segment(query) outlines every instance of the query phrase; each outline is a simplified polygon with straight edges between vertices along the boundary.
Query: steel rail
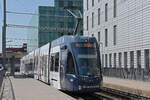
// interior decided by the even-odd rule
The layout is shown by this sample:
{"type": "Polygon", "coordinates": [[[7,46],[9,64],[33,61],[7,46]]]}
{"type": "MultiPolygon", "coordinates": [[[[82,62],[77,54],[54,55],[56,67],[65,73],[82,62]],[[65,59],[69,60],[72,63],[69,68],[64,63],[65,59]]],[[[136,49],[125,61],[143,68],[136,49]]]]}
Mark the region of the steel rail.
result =
{"type": "MultiPolygon", "coordinates": [[[[110,96],[119,97],[123,99],[124,100],[150,100],[150,98],[146,97],[136,94],[126,92],[119,90],[109,88],[103,87],[102,88],[100,93],[104,93],[106,96],[110,96]]],[[[99,94],[99,93],[98,92],[98,94],[99,94]]]]}

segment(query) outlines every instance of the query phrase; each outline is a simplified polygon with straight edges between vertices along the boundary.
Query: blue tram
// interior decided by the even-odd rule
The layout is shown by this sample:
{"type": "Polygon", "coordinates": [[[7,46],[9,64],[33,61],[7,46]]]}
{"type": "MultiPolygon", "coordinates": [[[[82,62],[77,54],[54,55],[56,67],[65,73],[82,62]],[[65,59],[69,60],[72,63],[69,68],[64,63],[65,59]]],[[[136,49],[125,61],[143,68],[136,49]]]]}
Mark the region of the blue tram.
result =
{"type": "Polygon", "coordinates": [[[35,65],[35,77],[40,80],[45,82],[58,89],[66,91],[77,92],[94,92],[99,91],[102,85],[102,80],[103,82],[102,75],[101,65],[100,58],[100,52],[98,44],[96,40],[97,39],[93,37],[73,36],[63,36],[59,38],[44,46],[38,49],[40,49],[36,54],[36,49],[35,52],[35,57],[33,58],[37,58],[35,62],[37,62],[35,65]]]}

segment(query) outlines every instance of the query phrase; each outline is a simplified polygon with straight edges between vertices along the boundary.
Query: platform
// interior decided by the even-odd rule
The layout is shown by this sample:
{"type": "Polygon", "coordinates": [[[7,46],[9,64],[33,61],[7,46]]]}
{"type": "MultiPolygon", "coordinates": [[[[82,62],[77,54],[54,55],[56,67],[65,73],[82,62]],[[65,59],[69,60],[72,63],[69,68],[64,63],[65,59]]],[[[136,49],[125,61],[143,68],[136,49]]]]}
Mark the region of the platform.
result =
{"type": "Polygon", "coordinates": [[[133,80],[124,79],[116,78],[108,77],[104,77],[103,79],[104,81],[103,86],[109,88],[120,90],[126,92],[137,94],[142,96],[149,97],[150,99],[150,82],[146,82],[133,80]]]}
{"type": "Polygon", "coordinates": [[[12,85],[14,93],[15,100],[75,100],[75,99],[68,95],[48,85],[46,85],[46,84],[34,79],[28,78],[16,78],[10,77],[10,78],[12,85]]]}

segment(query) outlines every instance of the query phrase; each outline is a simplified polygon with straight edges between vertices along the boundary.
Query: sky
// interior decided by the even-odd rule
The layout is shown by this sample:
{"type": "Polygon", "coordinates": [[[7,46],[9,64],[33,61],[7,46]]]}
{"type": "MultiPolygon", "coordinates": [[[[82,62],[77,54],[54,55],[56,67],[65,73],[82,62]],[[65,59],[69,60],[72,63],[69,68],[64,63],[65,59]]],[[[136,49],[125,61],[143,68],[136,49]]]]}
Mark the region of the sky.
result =
{"type": "MultiPolygon", "coordinates": [[[[52,0],[6,0],[7,2],[7,11],[19,12],[32,13],[36,13],[36,12],[38,8],[38,6],[52,6],[54,5],[54,1],[52,0]]],[[[11,46],[15,45],[19,46],[21,43],[26,42],[27,36],[29,33],[28,29],[24,28],[17,28],[7,27],[7,31],[6,36],[7,37],[6,42],[7,47],[13,47],[11,46]]],[[[29,24],[31,20],[32,16],[30,15],[14,14],[7,13],[7,22],[5,23],[10,24],[25,25],[30,26],[30,24],[29,24]]],[[[2,28],[3,22],[2,24],[3,18],[3,0],[0,0],[0,52],[2,52],[2,28]]]]}

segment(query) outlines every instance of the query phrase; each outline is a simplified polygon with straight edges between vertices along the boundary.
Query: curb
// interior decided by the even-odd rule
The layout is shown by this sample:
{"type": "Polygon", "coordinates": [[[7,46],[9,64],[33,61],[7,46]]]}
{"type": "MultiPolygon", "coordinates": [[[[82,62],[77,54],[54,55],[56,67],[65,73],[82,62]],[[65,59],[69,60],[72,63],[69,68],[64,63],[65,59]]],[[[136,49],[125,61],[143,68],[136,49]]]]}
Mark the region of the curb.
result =
{"type": "Polygon", "coordinates": [[[5,76],[2,83],[2,86],[0,90],[0,100],[2,100],[3,93],[5,85],[5,76]]]}

